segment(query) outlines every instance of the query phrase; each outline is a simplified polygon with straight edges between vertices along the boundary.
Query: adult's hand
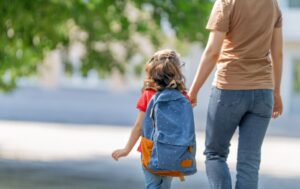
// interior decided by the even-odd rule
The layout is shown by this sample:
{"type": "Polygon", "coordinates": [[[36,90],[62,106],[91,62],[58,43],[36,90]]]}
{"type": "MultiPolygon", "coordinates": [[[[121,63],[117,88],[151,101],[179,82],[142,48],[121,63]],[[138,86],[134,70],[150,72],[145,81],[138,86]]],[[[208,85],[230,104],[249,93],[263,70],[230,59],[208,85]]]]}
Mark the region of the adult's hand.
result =
{"type": "Polygon", "coordinates": [[[282,99],[280,94],[274,94],[274,105],[272,117],[275,119],[279,117],[282,113],[283,112],[283,108],[282,99]]]}
{"type": "Polygon", "coordinates": [[[193,107],[197,106],[197,95],[190,92],[189,91],[188,95],[191,102],[192,106],[193,107]]]}

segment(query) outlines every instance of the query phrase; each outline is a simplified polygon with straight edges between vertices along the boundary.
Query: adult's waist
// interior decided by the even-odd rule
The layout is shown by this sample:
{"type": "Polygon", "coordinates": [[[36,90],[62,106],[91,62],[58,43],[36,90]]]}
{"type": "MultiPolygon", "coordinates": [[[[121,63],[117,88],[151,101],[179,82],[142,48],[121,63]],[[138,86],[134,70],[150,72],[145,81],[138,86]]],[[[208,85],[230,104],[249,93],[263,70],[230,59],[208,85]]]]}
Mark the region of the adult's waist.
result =
{"type": "Polygon", "coordinates": [[[228,58],[220,58],[217,63],[217,71],[222,70],[225,72],[249,72],[249,73],[254,72],[258,72],[262,71],[262,72],[267,69],[268,70],[272,68],[271,60],[270,56],[264,56],[266,57],[258,58],[234,58],[236,59],[228,58]]]}
{"type": "Polygon", "coordinates": [[[233,59],[227,60],[221,59],[218,61],[217,68],[216,77],[213,83],[221,88],[236,89],[244,89],[267,88],[273,88],[273,71],[271,61],[269,57],[262,58],[242,59],[233,59]]]}

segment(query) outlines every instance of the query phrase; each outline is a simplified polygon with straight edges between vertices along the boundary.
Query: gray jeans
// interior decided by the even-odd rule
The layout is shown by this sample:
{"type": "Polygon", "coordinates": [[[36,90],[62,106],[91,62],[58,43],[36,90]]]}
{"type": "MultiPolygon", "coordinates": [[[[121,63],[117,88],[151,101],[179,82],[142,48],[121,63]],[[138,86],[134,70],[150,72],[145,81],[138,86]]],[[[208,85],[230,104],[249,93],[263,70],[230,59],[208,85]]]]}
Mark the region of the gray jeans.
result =
{"type": "Polygon", "coordinates": [[[258,177],[261,155],[261,148],[270,119],[271,119],[274,101],[273,94],[273,90],[264,89],[260,90],[224,90],[213,87],[212,90],[208,109],[206,131],[206,139],[205,143],[206,147],[204,154],[206,155],[206,169],[207,175],[211,189],[232,189],[231,177],[228,166],[226,162],[229,152],[230,141],[236,129],[239,128],[238,150],[236,183],[235,188],[238,189],[257,189],[258,185],[258,177]]]}

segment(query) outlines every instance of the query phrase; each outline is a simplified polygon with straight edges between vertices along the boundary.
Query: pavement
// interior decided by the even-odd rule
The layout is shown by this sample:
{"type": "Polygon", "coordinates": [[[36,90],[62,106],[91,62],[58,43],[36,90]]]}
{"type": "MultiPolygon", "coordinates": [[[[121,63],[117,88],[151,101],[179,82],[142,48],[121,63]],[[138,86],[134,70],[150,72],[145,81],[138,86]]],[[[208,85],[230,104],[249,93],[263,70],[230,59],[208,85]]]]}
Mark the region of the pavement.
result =
{"type": "MultiPolygon", "coordinates": [[[[121,159],[117,162],[111,159],[110,155],[113,150],[124,146],[130,133],[130,127],[103,125],[84,125],[53,123],[25,122],[8,121],[0,121],[0,189],[94,189],[139,189],[143,188],[143,176],[139,159],[139,153],[133,150],[128,157],[121,159]]],[[[300,188],[300,138],[295,137],[281,136],[269,134],[266,138],[263,148],[261,171],[261,175],[259,185],[259,189],[296,189],[300,188]]],[[[202,154],[204,143],[204,134],[200,130],[197,134],[198,146],[197,150],[198,168],[199,172],[195,175],[186,178],[186,182],[181,182],[177,179],[174,180],[173,189],[179,189],[208,188],[207,180],[205,175],[204,158],[202,154]]],[[[236,135],[232,141],[231,152],[228,161],[230,167],[232,171],[232,177],[234,182],[237,141],[236,135]]]]}

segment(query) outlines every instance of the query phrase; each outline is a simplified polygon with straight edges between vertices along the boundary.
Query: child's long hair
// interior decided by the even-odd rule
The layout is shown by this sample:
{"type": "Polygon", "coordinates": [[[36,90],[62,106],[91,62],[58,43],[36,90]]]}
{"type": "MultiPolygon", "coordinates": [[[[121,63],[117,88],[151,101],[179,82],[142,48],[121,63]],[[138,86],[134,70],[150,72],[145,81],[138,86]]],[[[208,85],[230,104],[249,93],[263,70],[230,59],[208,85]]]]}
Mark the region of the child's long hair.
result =
{"type": "Polygon", "coordinates": [[[186,91],[185,81],[185,77],[183,75],[181,71],[181,62],[179,57],[175,51],[171,50],[162,50],[157,52],[156,52],[146,64],[146,68],[147,76],[144,82],[144,86],[142,90],[151,89],[158,91],[167,88],[171,88],[176,89],[182,92],[186,91]]]}

